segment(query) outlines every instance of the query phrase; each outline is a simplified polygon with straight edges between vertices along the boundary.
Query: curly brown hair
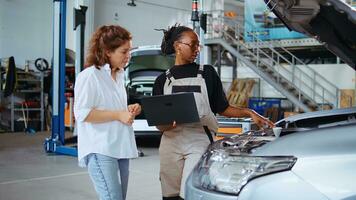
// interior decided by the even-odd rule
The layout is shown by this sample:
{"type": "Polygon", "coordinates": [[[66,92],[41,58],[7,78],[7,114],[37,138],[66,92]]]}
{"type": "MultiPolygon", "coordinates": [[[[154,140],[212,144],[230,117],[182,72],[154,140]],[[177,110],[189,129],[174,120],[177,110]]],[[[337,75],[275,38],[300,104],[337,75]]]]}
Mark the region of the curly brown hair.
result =
{"type": "Polygon", "coordinates": [[[106,53],[113,51],[122,45],[126,42],[132,39],[131,33],[124,28],[120,26],[116,25],[106,25],[98,28],[94,33],[90,41],[88,53],[84,67],[88,67],[93,65],[99,69],[99,67],[107,63],[109,63],[109,59],[106,53]]]}

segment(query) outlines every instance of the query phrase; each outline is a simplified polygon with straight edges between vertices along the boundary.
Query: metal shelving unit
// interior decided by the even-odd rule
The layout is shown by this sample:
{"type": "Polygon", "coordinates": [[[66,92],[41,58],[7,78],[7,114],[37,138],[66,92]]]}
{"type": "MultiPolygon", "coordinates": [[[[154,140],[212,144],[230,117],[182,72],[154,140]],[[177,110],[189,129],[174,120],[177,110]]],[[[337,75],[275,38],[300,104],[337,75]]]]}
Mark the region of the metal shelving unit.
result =
{"type": "Polygon", "coordinates": [[[11,96],[11,107],[10,105],[11,111],[11,131],[15,131],[15,123],[16,119],[15,118],[17,112],[23,112],[22,115],[23,120],[27,120],[27,125],[28,127],[30,122],[36,122],[36,121],[40,123],[40,130],[43,131],[44,129],[44,94],[43,90],[44,86],[44,73],[40,72],[28,71],[29,72],[21,71],[17,71],[17,77],[19,77],[17,80],[17,87],[14,92],[11,96]],[[32,97],[36,97],[36,101],[38,101],[39,105],[35,107],[32,105],[27,106],[28,96],[32,97]],[[18,103],[14,102],[16,97],[22,97],[25,101],[18,103]],[[34,112],[39,112],[36,117],[32,117],[34,112]],[[26,88],[20,88],[24,86],[26,88]],[[27,113],[27,116],[24,114],[27,113]]]}
{"type": "MultiPolygon", "coordinates": [[[[0,106],[4,106],[5,99],[4,98],[4,94],[3,90],[4,90],[6,70],[5,66],[7,65],[8,59],[9,58],[0,58],[0,106]]],[[[1,110],[0,112],[0,121],[3,122],[4,118],[1,110]]],[[[5,109],[5,107],[1,108],[0,109],[5,109]]],[[[0,125],[2,126],[2,122],[0,125]]]]}

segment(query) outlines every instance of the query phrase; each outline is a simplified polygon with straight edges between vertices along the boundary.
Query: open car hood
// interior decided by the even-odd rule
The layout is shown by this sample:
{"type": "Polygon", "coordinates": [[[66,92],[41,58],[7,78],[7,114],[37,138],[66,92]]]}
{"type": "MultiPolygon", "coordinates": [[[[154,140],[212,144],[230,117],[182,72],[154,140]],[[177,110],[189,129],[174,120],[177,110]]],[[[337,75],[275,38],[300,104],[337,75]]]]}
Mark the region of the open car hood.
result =
{"type": "Polygon", "coordinates": [[[356,107],[352,107],[348,108],[344,108],[329,110],[310,112],[305,113],[291,116],[283,119],[277,122],[276,126],[284,128],[313,128],[330,127],[339,125],[352,123],[356,123],[356,107]]]}
{"type": "Polygon", "coordinates": [[[340,0],[264,0],[269,8],[289,29],[305,34],[318,40],[328,49],[354,69],[356,68],[356,10],[349,5],[340,0]]]}
{"type": "Polygon", "coordinates": [[[131,78],[142,76],[151,76],[156,77],[161,73],[173,66],[174,62],[174,57],[166,56],[164,56],[161,52],[160,48],[155,46],[143,46],[145,47],[140,47],[136,48],[131,51],[131,58],[129,63],[125,70],[127,70],[130,77],[131,78]]]}

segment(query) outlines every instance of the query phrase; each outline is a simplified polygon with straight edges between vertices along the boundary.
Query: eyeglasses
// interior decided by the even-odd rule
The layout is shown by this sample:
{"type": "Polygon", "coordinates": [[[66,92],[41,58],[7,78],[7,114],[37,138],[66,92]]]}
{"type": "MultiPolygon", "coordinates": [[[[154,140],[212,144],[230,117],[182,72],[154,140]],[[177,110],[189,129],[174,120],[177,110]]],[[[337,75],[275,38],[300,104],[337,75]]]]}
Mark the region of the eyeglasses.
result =
{"type": "Polygon", "coordinates": [[[204,46],[200,44],[199,43],[193,44],[191,44],[183,42],[178,41],[178,43],[179,43],[189,46],[191,50],[192,50],[200,49],[204,46]]]}

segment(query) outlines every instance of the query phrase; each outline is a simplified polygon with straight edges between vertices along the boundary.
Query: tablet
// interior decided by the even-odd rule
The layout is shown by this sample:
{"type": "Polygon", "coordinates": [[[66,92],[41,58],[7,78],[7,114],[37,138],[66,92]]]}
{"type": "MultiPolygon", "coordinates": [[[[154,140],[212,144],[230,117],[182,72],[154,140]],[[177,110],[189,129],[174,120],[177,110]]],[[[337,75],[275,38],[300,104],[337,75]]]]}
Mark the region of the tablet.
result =
{"type": "Polygon", "coordinates": [[[160,95],[142,98],[141,101],[144,114],[147,120],[149,126],[166,125],[171,125],[174,120],[178,124],[198,122],[200,121],[195,100],[193,93],[175,93],[177,94],[164,95],[160,95]]]}

